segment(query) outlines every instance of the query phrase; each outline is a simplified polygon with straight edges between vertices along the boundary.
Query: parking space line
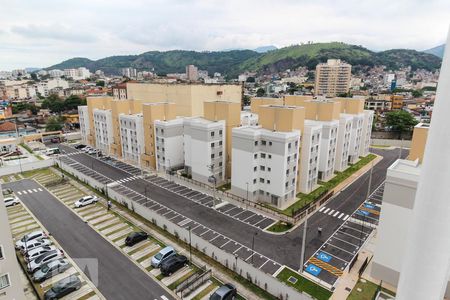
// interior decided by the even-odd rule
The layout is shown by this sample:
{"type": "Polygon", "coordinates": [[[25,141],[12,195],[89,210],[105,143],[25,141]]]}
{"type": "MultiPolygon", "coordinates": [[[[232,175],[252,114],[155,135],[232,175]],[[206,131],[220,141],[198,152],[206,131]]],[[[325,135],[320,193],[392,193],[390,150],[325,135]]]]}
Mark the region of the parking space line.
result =
{"type": "Polygon", "coordinates": [[[350,252],[337,246],[331,243],[333,242],[330,240],[325,244],[328,245],[329,245],[335,248],[345,252],[352,255],[355,255],[355,253],[350,252]]]}
{"type": "MultiPolygon", "coordinates": [[[[355,238],[359,240],[364,240],[359,237],[357,237],[351,234],[344,232],[339,229],[338,232],[342,233],[343,234],[347,235],[353,238],[355,238]]],[[[350,228],[349,226],[348,228],[350,228]]]]}
{"type": "Polygon", "coordinates": [[[352,243],[339,238],[335,236],[333,236],[333,239],[337,239],[338,240],[346,243],[353,246],[357,246],[358,249],[360,247],[360,245],[357,245],[352,243]]]}
{"type": "Polygon", "coordinates": [[[332,254],[322,249],[320,249],[321,252],[325,252],[324,253],[329,255],[348,264],[349,262],[332,254]]]}

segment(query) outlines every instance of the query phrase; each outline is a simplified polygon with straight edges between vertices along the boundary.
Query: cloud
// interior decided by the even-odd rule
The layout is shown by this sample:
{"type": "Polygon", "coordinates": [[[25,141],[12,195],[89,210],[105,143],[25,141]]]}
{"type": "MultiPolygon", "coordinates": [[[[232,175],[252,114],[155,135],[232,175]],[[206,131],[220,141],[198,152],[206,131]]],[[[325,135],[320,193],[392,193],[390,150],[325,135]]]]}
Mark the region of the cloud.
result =
{"type": "Polygon", "coordinates": [[[59,0],[23,0],[10,2],[2,7],[0,52],[8,60],[0,60],[0,69],[9,69],[34,65],[48,66],[75,56],[96,59],[112,55],[136,54],[152,50],[186,49],[191,50],[217,50],[235,48],[254,48],[265,45],[274,45],[281,47],[308,41],[324,42],[339,41],[360,45],[375,50],[398,48],[428,49],[445,41],[450,19],[450,0],[368,0],[364,1],[356,0],[226,0],[133,0],[126,3],[118,0],[65,0],[62,6],[59,0]]]}

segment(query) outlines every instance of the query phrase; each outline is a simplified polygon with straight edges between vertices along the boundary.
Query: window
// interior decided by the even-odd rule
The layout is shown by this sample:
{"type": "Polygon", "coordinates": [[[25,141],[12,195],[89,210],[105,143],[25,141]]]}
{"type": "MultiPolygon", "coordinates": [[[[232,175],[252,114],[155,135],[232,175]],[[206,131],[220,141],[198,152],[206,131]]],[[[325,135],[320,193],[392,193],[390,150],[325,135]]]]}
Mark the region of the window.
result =
{"type": "Polygon", "coordinates": [[[273,157],[269,154],[268,157],[270,159],[273,157]]]}
{"type": "Polygon", "coordinates": [[[212,159],[216,156],[214,154],[211,154],[211,159],[212,159]]]}
{"type": "Polygon", "coordinates": [[[222,152],[219,152],[219,157],[222,156],[222,152]]]}
{"type": "Polygon", "coordinates": [[[288,143],[288,149],[291,149],[291,143],[288,143]]]}
{"type": "Polygon", "coordinates": [[[221,130],[219,130],[219,135],[222,135],[223,131],[221,130]]]}
{"type": "Polygon", "coordinates": [[[265,158],[266,156],[266,154],[265,153],[261,153],[261,158],[265,158]]]}
{"type": "Polygon", "coordinates": [[[0,290],[5,288],[11,285],[10,284],[9,274],[5,274],[0,276],[0,290]]]}
{"type": "Polygon", "coordinates": [[[263,171],[265,171],[265,166],[260,166],[260,170],[263,171]]]}
{"type": "Polygon", "coordinates": [[[254,170],[255,173],[257,171],[257,167],[255,165],[254,170]]]}
{"type": "Polygon", "coordinates": [[[224,164],[222,162],[219,162],[219,167],[220,167],[224,164]]]}
{"type": "Polygon", "coordinates": [[[254,144],[256,146],[258,146],[258,141],[255,141],[254,144]]]}
{"type": "Polygon", "coordinates": [[[0,260],[4,259],[4,252],[3,247],[4,246],[0,245],[0,260]]]}
{"type": "Polygon", "coordinates": [[[253,184],[256,184],[257,180],[255,179],[253,179],[253,184]]]}
{"type": "Polygon", "coordinates": [[[212,138],[214,136],[214,132],[212,132],[210,134],[212,138]]]}
{"type": "Polygon", "coordinates": [[[219,141],[219,146],[221,146],[222,145],[222,141],[219,141]]]}
{"type": "Polygon", "coordinates": [[[267,184],[270,184],[270,180],[267,180],[267,184]]]}
{"type": "Polygon", "coordinates": [[[211,148],[214,148],[214,143],[211,143],[211,148]]]}
{"type": "Polygon", "coordinates": [[[258,158],[258,154],[254,154],[254,159],[257,159],[258,158]]]}
{"type": "Polygon", "coordinates": [[[264,141],[261,141],[261,142],[264,147],[266,145],[266,141],[262,140],[264,141]]]}
{"type": "Polygon", "coordinates": [[[269,141],[269,146],[272,146],[272,143],[273,142],[269,141]]]}
{"type": "Polygon", "coordinates": [[[264,183],[266,181],[262,178],[259,179],[260,183],[264,183]]]}
{"type": "Polygon", "coordinates": [[[271,172],[271,169],[272,168],[268,167],[268,172],[271,172]]]}

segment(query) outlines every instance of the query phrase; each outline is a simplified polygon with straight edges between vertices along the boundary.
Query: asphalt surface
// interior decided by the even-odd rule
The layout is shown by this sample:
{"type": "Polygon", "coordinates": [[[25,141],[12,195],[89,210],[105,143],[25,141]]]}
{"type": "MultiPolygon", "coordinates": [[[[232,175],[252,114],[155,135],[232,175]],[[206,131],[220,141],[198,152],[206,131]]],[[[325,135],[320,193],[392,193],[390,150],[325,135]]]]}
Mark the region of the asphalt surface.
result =
{"type": "MultiPolygon", "coordinates": [[[[283,235],[273,235],[224,215],[212,209],[198,204],[188,199],[142,179],[137,179],[123,183],[123,185],[143,195],[147,190],[147,195],[153,200],[166,206],[183,215],[196,221],[204,226],[213,230],[248,247],[252,247],[252,240],[255,236],[254,250],[281,264],[286,265],[294,269],[299,269],[303,227],[300,226],[291,232],[283,235]]],[[[305,258],[311,257],[333,233],[345,221],[321,212],[317,212],[309,217],[306,244],[306,253],[305,258]],[[318,227],[322,227],[322,234],[318,234],[318,227]]],[[[367,194],[369,174],[366,173],[330,200],[326,206],[343,213],[351,215],[365,200],[367,194]]],[[[87,167],[115,181],[130,177],[134,175],[113,166],[84,153],[76,154],[77,150],[64,145],[59,145],[63,150],[70,154],[70,158],[87,167]]],[[[399,156],[399,149],[390,150],[380,149],[373,149],[374,153],[381,155],[383,159],[374,167],[371,187],[371,191],[375,190],[385,179],[387,169],[399,156]]],[[[403,150],[402,158],[407,155],[407,151],[403,150]]]]}
{"type": "MultiPolygon", "coordinates": [[[[168,299],[175,299],[123,254],[113,246],[57,199],[44,188],[33,180],[23,180],[3,185],[6,188],[11,188],[14,192],[42,187],[42,192],[21,195],[20,198],[23,202],[54,237],[68,254],[74,259],[86,258],[98,260],[98,282],[97,289],[108,299],[126,300],[131,299],[161,299],[162,294],[168,299]]],[[[91,274],[87,272],[87,276],[91,278],[91,274]]]]}

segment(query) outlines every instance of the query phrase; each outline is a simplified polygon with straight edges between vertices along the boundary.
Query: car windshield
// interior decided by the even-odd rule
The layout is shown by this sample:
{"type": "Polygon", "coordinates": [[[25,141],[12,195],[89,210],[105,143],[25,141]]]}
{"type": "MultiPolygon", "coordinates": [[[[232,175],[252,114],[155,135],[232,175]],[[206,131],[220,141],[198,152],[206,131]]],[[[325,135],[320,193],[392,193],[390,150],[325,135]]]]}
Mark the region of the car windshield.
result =
{"type": "Polygon", "coordinates": [[[50,266],[46,265],[42,267],[41,270],[43,273],[47,273],[49,269],[49,267],[50,266]]]}
{"type": "Polygon", "coordinates": [[[162,258],[162,254],[160,253],[159,253],[155,255],[155,259],[160,260],[162,258]]]}
{"type": "Polygon", "coordinates": [[[210,297],[210,300],[222,300],[222,297],[215,293],[210,297]]]}

